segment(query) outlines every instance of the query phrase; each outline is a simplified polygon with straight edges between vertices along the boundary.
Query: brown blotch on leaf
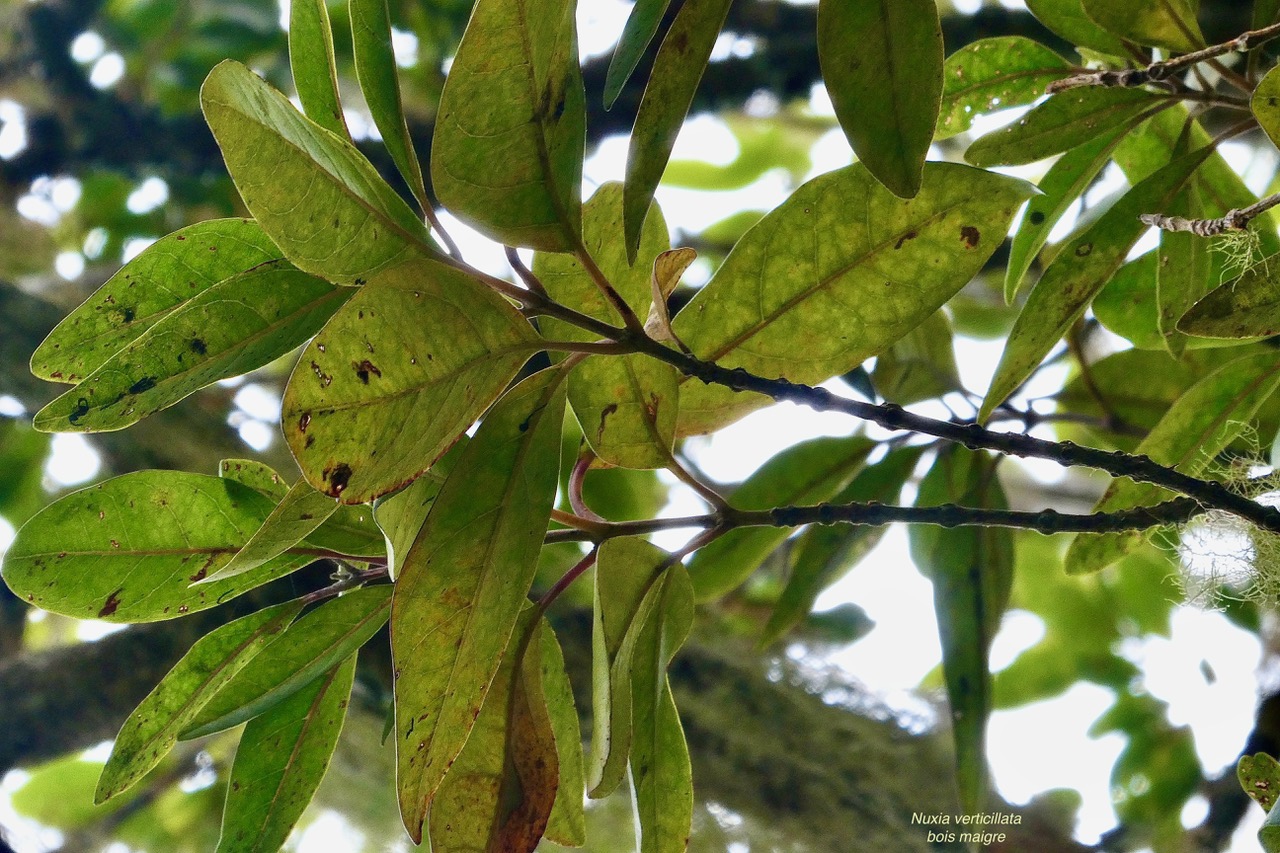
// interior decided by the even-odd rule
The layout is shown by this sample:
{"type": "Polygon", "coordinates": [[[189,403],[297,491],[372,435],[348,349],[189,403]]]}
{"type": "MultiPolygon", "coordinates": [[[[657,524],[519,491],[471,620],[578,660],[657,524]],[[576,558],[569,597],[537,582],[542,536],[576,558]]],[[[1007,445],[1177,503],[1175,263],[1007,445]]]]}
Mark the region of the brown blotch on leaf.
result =
{"type": "Polygon", "coordinates": [[[967,248],[971,249],[975,248],[979,244],[981,237],[979,229],[973,226],[966,225],[960,227],[960,236],[967,248]]]}
{"type": "Polygon", "coordinates": [[[98,618],[106,618],[114,614],[118,609],[121,603],[120,594],[124,588],[119,588],[110,594],[98,614],[98,618]]]}
{"type": "Polygon", "coordinates": [[[382,374],[380,370],[369,359],[365,359],[358,363],[352,361],[352,367],[358,377],[362,383],[367,385],[371,374],[381,378],[382,374]]]}
{"type": "Polygon", "coordinates": [[[597,434],[598,438],[603,437],[605,429],[607,418],[618,410],[617,403],[611,403],[603,408],[601,412],[597,434]]]}
{"type": "Polygon", "coordinates": [[[1029,215],[1029,220],[1032,225],[1040,225],[1046,220],[1046,214],[1041,211],[1032,211],[1029,215]]]}
{"type": "Polygon", "coordinates": [[[1085,257],[1092,253],[1093,248],[1093,244],[1091,242],[1082,244],[1075,249],[1074,254],[1078,257],[1085,257]]]}
{"type": "Polygon", "coordinates": [[[298,424],[299,432],[305,434],[309,426],[312,417],[310,412],[303,412],[299,419],[298,424]]]}
{"type": "Polygon", "coordinates": [[[205,355],[207,352],[207,345],[201,338],[193,338],[189,343],[189,348],[194,352],[200,355],[205,355]]]}
{"type": "Polygon", "coordinates": [[[189,581],[193,583],[197,582],[203,579],[207,576],[207,567],[203,567],[194,574],[189,577],[189,581]]]}
{"type": "Polygon", "coordinates": [[[143,377],[128,388],[128,393],[133,394],[140,394],[155,387],[157,383],[156,377],[143,377]]]}
{"type": "Polygon", "coordinates": [[[896,242],[894,246],[895,250],[901,249],[904,244],[918,236],[918,232],[914,230],[910,230],[902,235],[896,242]]]}
{"type": "Polygon", "coordinates": [[[74,410],[68,415],[68,421],[74,425],[89,412],[90,406],[86,398],[82,397],[77,399],[77,404],[74,410]]]}
{"type": "Polygon", "coordinates": [[[346,488],[353,473],[351,467],[346,463],[339,463],[333,467],[323,472],[323,478],[329,482],[328,494],[332,497],[338,497],[346,488]]]}

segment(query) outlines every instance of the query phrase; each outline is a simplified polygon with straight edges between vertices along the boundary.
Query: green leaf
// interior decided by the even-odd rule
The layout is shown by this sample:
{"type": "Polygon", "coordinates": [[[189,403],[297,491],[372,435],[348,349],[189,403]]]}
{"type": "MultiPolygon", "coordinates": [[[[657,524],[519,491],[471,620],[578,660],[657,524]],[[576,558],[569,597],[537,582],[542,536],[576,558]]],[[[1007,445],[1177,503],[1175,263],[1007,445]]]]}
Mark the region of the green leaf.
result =
{"type": "Polygon", "coordinates": [[[434,465],[405,488],[376,501],[374,507],[375,518],[385,537],[389,576],[393,581],[397,578],[403,561],[419,532],[443,484],[469,439],[464,435],[434,465]]]}
{"type": "MultiPolygon", "coordinates": [[[[526,609],[514,633],[517,640],[500,665],[467,742],[441,785],[432,807],[428,825],[432,853],[464,853],[487,850],[515,853],[533,853],[542,836],[558,796],[558,763],[557,746],[543,690],[542,675],[549,662],[542,635],[551,633],[544,620],[533,622],[534,611],[526,609]]],[[[567,796],[579,796],[578,792],[566,791],[567,796]]]]}
{"type": "Polygon", "coordinates": [[[198,582],[204,584],[235,576],[251,570],[282,554],[305,539],[337,510],[338,505],[334,499],[316,491],[306,481],[301,480],[295,484],[244,546],[229,563],[198,582]]]}
{"type": "Polygon", "coordinates": [[[442,92],[431,151],[431,177],[439,199],[453,214],[499,242],[550,251],[571,251],[579,241],[580,186],[585,134],[585,96],[578,59],[573,0],[478,0],[442,92]]]}
{"type": "MultiPolygon", "coordinates": [[[[674,319],[675,333],[702,359],[764,375],[813,385],[849,371],[915,328],[970,281],[1002,242],[1015,210],[1033,191],[1028,183],[955,164],[927,163],[922,191],[912,200],[900,200],[884,189],[861,164],[830,172],[806,183],[744,236],[710,281],[674,319]]],[[[678,435],[712,431],[769,402],[761,396],[683,381],[678,435]]]]}
{"type": "MultiPolygon", "coordinates": [[[[678,372],[671,366],[643,355],[590,356],[574,368],[569,380],[568,398],[592,448],[605,463],[627,468],[661,468],[669,464],[678,411],[678,372]]],[[[652,302],[650,280],[654,260],[670,246],[667,227],[658,205],[652,204],[642,233],[640,250],[634,264],[628,263],[623,238],[623,185],[609,182],[600,187],[583,209],[583,243],[593,260],[638,317],[646,317],[652,302]]],[[[618,324],[623,320],[576,258],[541,252],[535,256],[534,270],[554,300],[602,321],[618,324]]],[[[595,341],[595,334],[547,317],[541,326],[546,337],[572,341],[595,341]]]]}
{"type": "Polygon", "coordinates": [[[1251,108],[1256,119],[1274,145],[1280,146],[1280,95],[1280,75],[1276,68],[1272,68],[1257,85],[1251,98],[1251,108]]]}
{"type": "Polygon", "coordinates": [[[667,677],[668,665],[691,631],[694,613],[693,591],[687,570],[678,562],[667,569],[651,593],[657,598],[637,639],[631,668],[633,711],[633,732],[629,765],[640,840],[639,853],[683,853],[688,849],[693,811],[693,787],[689,753],[667,677]]]}
{"type": "Polygon", "coordinates": [[[190,586],[230,561],[272,510],[273,502],[254,490],[227,479],[175,471],[146,471],[123,475],[59,499],[29,520],[19,531],[5,555],[2,575],[12,591],[36,607],[76,618],[130,623],[162,620],[205,609],[301,567],[312,559],[302,554],[282,556],[249,573],[208,585],[190,586]]]}
{"type": "MultiPolygon", "coordinates": [[[[987,720],[992,706],[988,653],[1008,602],[1013,578],[1014,546],[1010,529],[997,527],[944,528],[918,524],[910,529],[911,558],[933,582],[935,608],[943,651],[943,661],[956,754],[961,803],[968,815],[983,811],[989,791],[985,746],[987,720]]],[[[942,450],[919,488],[918,507],[950,503],[1004,509],[1007,505],[992,459],[983,453],[956,446],[942,450]]]]}
{"type": "Polygon", "coordinates": [[[1051,231],[1065,213],[1090,185],[1110,160],[1113,152],[1128,129],[1123,127],[1114,133],[1101,135],[1069,150],[1053,164],[1037,186],[1043,194],[1032,197],[1028,202],[1018,229],[1013,238],[1005,278],[1004,291],[1006,303],[1013,305],[1027,272],[1036,256],[1044,246],[1051,231]]]}
{"type": "Polygon", "coordinates": [[[648,46],[656,34],[671,0],[639,0],[634,5],[616,45],[606,76],[603,100],[606,109],[610,109],[628,80],[635,70],[648,46]]]}
{"type": "Polygon", "coordinates": [[[1159,327],[1156,288],[1151,285],[1157,280],[1158,252],[1149,252],[1123,264],[1093,300],[1091,310],[1104,328],[1128,340],[1138,349],[1165,350],[1165,339],[1159,327]]]}
{"type": "MultiPolygon", "coordinates": [[[[802,622],[810,612],[819,594],[851,569],[879,542],[885,527],[841,525],[812,525],[797,538],[790,573],[762,635],[761,645],[769,645],[802,622]]],[[[865,468],[831,501],[835,504],[873,501],[886,504],[894,503],[907,479],[911,476],[922,453],[922,448],[908,447],[892,451],[882,460],[865,468]]]]}
{"type": "Polygon", "coordinates": [[[1238,778],[1244,791],[1252,799],[1267,813],[1271,812],[1280,791],[1280,764],[1269,754],[1261,752],[1253,755],[1243,755],[1239,758],[1236,769],[1238,778]]]}
{"type": "Polygon", "coordinates": [[[257,460],[232,458],[221,460],[219,464],[219,477],[234,481],[257,491],[277,503],[287,495],[290,487],[278,473],[268,465],[257,460]]]}
{"type": "Polygon", "coordinates": [[[1258,29],[1276,22],[1280,17],[1280,0],[1254,0],[1251,29],[1258,29]]]}
{"type": "MultiPolygon", "coordinates": [[[[1157,327],[1167,349],[1175,358],[1181,355],[1186,345],[1186,337],[1177,331],[1177,324],[1193,305],[1212,288],[1213,268],[1209,242],[1193,233],[1161,231],[1157,259],[1156,295],[1157,299],[1157,327]]],[[[1204,214],[1194,185],[1186,188],[1167,210],[1167,214],[1196,219],[1204,214]]]]}
{"type": "Polygon", "coordinates": [[[1118,38],[1101,27],[1085,13],[1081,0],[1026,0],[1027,7],[1044,26],[1072,44],[1111,56],[1124,57],[1129,55],[1118,38]]]}
{"type": "Polygon", "coordinates": [[[398,72],[392,45],[390,14],[386,0],[350,0],[349,9],[354,47],[354,60],[359,83],[374,122],[395,165],[423,209],[430,210],[430,203],[425,191],[422,171],[402,107],[398,72]]]}
{"type": "Polygon", "coordinates": [[[1280,256],[1272,256],[1246,270],[1241,276],[1214,289],[1193,305],[1177,323],[1177,329],[1184,333],[1201,337],[1238,339],[1271,336],[1280,331],[1280,298],[1271,269],[1280,261],[1280,256]]]}
{"type": "Polygon", "coordinates": [[[602,798],[615,791],[624,778],[633,735],[632,666],[637,643],[649,615],[661,596],[653,594],[662,569],[670,561],[671,555],[643,539],[631,537],[609,539],[600,546],[595,573],[594,619],[592,641],[593,729],[586,778],[587,791],[592,798],[602,798]]]}
{"type": "Polygon", "coordinates": [[[874,177],[899,198],[912,198],[920,191],[925,158],[938,122],[943,85],[944,46],[936,0],[872,0],[868,2],[821,0],[818,5],[817,38],[820,67],[839,122],[856,155],[874,177]]]}
{"type": "Polygon", "coordinates": [[[300,115],[284,96],[238,62],[224,61],[212,69],[200,92],[205,117],[223,153],[229,171],[244,202],[263,229],[295,266],[338,284],[357,284],[410,256],[437,254],[420,220],[352,144],[300,115]]]}
{"type": "Polygon", "coordinates": [[[732,0],[704,0],[682,5],[661,44],[633,126],[628,155],[623,206],[625,243],[629,260],[636,257],[644,223],[656,190],[728,12],[732,0]]]}
{"type": "MultiPolygon", "coordinates": [[[[1233,360],[1190,387],[1172,406],[1134,451],[1162,465],[1174,468],[1192,476],[1199,476],[1210,461],[1246,428],[1260,408],[1280,385],[1280,371],[1275,353],[1265,353],[1233,360]]],[[[1101,570],[1133,550],[1145,540],[1145,533],[1135,532],[1078,535],[1071,545],[1064,560],[1065,569],[1073,574],[1101,570]]],[[[1095,512],[1109,512],[1156,503],[1170,496],[1167,491],[1151,484],[1119,479],[1113,481],[1095,508],[1095,512]]]]}
{"type": "Polygon", "coordinates": [[[927,318],[915,329],[905,335],[878,356],[872,376],[875,388],[885,400],[904,405],[938,397],[961,388],[955,357],[951,325],[945,313],[940,311],[927,318]]]}
{"type": "Polygon", "coordinates": [[[350,139],[340,101],[332,30],[325,0],[295,0],[290,7],[288,47],[293,80],[305,114],[319,125],[342,138],[350,139]]]}
{"type": "Polygon", "coordinates": [[[1129,0],[1119,3],[1114,0],[1082,0],[1083,9],[1089,17],[1111,33],[1142,45],[1148,45],[1183,53],[1194,51],[1204,47],[1205,42],[1196,19],[1197,0],[1129,0]]]}
{"type": "Polygon", "coordinates": [[[86,828],[114,814],[132,802],[141,791],[134,791],[132,795],[120,796],[105,804],[94,805],[93,796],[104,762],[89,760],[74,754],[27,769],[31,776],[13,792],[11,802],[14,812],[49,827],[65,831],[86,828]]]}
{"type": "Polygon", "coordinates": [[[1258,838],[1265,853],[1280,853],[1280,810],[1275,810],[1268,814],[1263,826],[1258,830],[1258,838]]]}
{"type": "MultiPolygon", "coordinates": [[[[760,510],[782,506],[815,505],[831,499],[853,479],[877,444],[862,436],[817,438],[790,447],[771,458],[729,496],[733,508],[744,510],[760,510]]],[[[784,527],[753,527],[732,530],[697,551],[689,562],[696,598],[705,601],[721,596],[745,581],[794,531],[784,527]]]]}
{"type": "Polygon", "coordinates": [[[61,321],[31,356],[31,370],[38,377],[52,381],[75,383],[94,372],[116,353],[183,304],[218,283],[283,256],[255,221],[240,219],[209,220],[175,232],[155,242],[117,272],[82,305],[61,321]]]}
{"type": "Polygon", "coordinates": [[[1056,52],[1037,42],[1021,36],[1005,36],[974,41],[949,56],[944,64],[940,112],[935,135],[936,139],[946,138],[967,130],[978,115],[1031,103],[1042,96],[1047,85],[1072,74],[1072,66],[1056,52]]]}
{"type": "Polygon", "coordinates": [[[1055,94],[1012,124],[975,140],[964,155],[972,165],[986,167],[1031,163],[1074,148],[1118,128],[1129,126],[1172,103],[1145,90],[1101,87],[1079,87],[1055,94]]]}
{"type": "Polygon", "coordinates": [[[391,588],[384,585],[358,589],[320,605],[293,624],[220,689],[179,734],[180,739],[196,738],[231,728],[268,711],[353,655],[380,630],[389,617],[391,588]]]}
{"type": "Polygon", "coordinates": [[[249,722],[242,735],[232,767],[218,851],[226,853],[271,853],[280,849],[324,777],[344,722],[356,668],[356,657],[352,654],[342,663],[281,704],[249,722]]]}
{"type": "Polygon", "coordinates": [[[344,306],[304,350],[283,396],[284,435],[308,482],[345,503],[361,503],[400,488],[434,463],[506,386],[524,361],[540,346],[531,326],[503,299],[466,273],[437,262],[422,259],[379,273],[344,306]],[[403,427],[387,430],[388,423],[403,427]]]}
{"type": "Polygon", "coordinates": [[[208,384],[256,369],[289,352],[310,338],[351,295],[352,290],[336,287],[320,279],[297,270],[284,261],[274,261],[215,284],[172,311],[87,376],[78,385],[44,407],[34,418],[34,426],[45,432],[95,432],[119,430],[176,403],[208,384]]]}
{"type": "Polygon", "coordinates": [[[420,841],[426,812],[449,766],[464,746],[531,584],[556,491],[561,429],[565,403],[561,372],[554,369],[538,373],[513,388],[493,407],[459,457],[404,562],[394,593],[391,632],[396,679],[395,690],[399,797],[404,824],[416,842],[420,841]]]}
{"type": "Polygon", "coordinates": [[[565,846],[582,846],[586,841],[585,809],[583,800],[584,782],[584,766],[582,741],[572,687],[566,672],[563,653],[550,626],[544,619],[541,630],[541,682],[556,746],[559,777],[555,802],[546,827],[546,839],[565,846]]]}
{"type": "Polygon", "coordinates": [[[1141,214],[1165,209],[1186,183],[1194,171],[1215,149],[1207,146],[1173,161],[1131,189],[1096,222],[1062,249],[1033,289],[1012,330],[979,415],[982,422],[1026,379],[1123,263],[1130,250],[1147,228],[1138,218],[1141,214]]]}
{"type": "Polygon", "coordinates": [[[198,640],[132,713],[117,736],[112,753],[101,775],[94,801],[100,803],[131,787],[162,759],[177,742],[178,735],[205,703],[275,637],[287,628],[302,607],[302,601],[292,601],[264,609],[224,625],[198,640]]]}

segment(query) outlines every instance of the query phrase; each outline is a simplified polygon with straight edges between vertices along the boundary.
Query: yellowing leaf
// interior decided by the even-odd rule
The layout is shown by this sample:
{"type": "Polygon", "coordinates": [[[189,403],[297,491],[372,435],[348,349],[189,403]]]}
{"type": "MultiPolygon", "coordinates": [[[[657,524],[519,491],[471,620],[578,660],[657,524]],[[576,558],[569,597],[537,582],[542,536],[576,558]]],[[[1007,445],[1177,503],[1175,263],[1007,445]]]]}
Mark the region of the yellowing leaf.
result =
{"type": "Polygon", "coordinates": [[[1239,278],[1225,283],[1208,293],[1187,311],[1177,322],[1177,329],[1187,334],[1208,338],[1245,338],[1271,336],[1280,330],[1280,297],[1273,272],[1280,260],[1279,256],[1271,256],[1246,270],[1239,278]]]}
{"type": "Polygon", "coordinates": [[[857,156],[875,178],[900,198],[912,198],[920,190],[925,158],[938,122],[942,89],[944,52],[941,26],[935,0],[819,0],[817,29],[818,51],[823,76],[839,121],[857,156]]]}
{"type": "Polygon", "coordinates": [[[289,52],[293,81],[306,115],[322,127],[343,138],[349,138],[339,96],[332,29],[325,0],[297,0],[290,5],[289,36],[289,52]]]}
{"type": "Polygon", "coordinates": [[[266,609],[226,624],[197,641],[192,647],[129,717],[117,737],[110,757],[100,778],[94,802],[102,802],[132,786],[163,758],[176,743],[178,735],[206,702],[276,636],[286,628],[302,608],[302,601],[292,601],[266,609]]]}
{"type": "Polygon", "coordinates": [[[295,484],[244,546],[227,565],[198,582],[209,583],[249,571],[278,556],[304,539],[315,530],[338,509],[338,504],[331,498],[316,491],[303,480],[295,484]]]}
{"type": "Polygon", "coordinates": [[[1182,53],[1194,51],[1204,47],[1205,42],[1196,18],[1199,0],[1127,0],[1121,3],[1114,0],[1082,0],[1083,9],[1089,17],[1111,33],[1139,44],[1159,47],[1182,53]]]}
{"type": "Polygon", "coordinates": [[[502,657],[533,578],[556,490],[561,429],[565,403],[560,371],[553,369],[536,374],[509,391],[490,411],[462,453],[439,494],[401,570],[394,592],[391,632],[396,679],[395,686],[398,786],[402,817],[411,837],[420,842],[426,812],[448,769],[463,748],[502,657]]]}
{"type": "Polygon", "coordinates": [[[520,366],[540,345],[531,327],[507,302],[470,276],[450,266],[422,259],[386,271],[369,280],[304,350],[285,391],[282,414],[285,437],[308,482],[321,491],[349,503],[361,503],[399,488],[430,467],[505,388],[520,366]]]}
{"type": "MultiPolygon", "coordinates": [[[[883,188],[860,163],[826,174],[807,183],[745,234],[712,279],[672,321],[676,333],[699,357],[768,377],[815,384],[853,369],[919,325],[972,279],[1003,240],[1016,209],[1033,191],[1028,183],[955,164],[929,163],[919,195],[902,201],[883,188]]],[[[687,435],[712,431],[769,402],[764,397],[683,380],[678,434],[687,435]]]]}
{"type": "Polygon", "coordinates": [[[1019,35],[978,40],[965,46],[948,57],[944,65],[942,99],[935,138],[946,138],[969,129],[974,119],[979,115],[1033,102],[1042,96],[1047,85],[1070,74],[1072,66],[1056,52],[1037,42],[1019,35]]]}
{"type": "Polygon", "coordinates": [[[312,559],[303,553],[283,555],[246,574],[207,585],[190,586],[229,562],[271,511],[274,502],[253,489],[227,479],[173,471],[146,471],[124,475],[60,498],[29,520],[18,532],[3,561],[4,580],[15,594],[43,609],[81,619],[95,618],[116,622],[140,622],[167,619],[211,607],[298,568],[312,559]]]}
{"type": "Polygon", "coordinates": [[[431,177],[441,203],[454,214],[499,242],[550,251],[569,251],[577,244],[580,224],[580,185],[585,132],[585,98],[579,65],[573,0],[478,0],[441,94],[431,153],[431,177]]]}
{"type": "Polygon", "coordinates": [[[291,262],[301,269],[339,284],[357,284],[411,256],[436,254],[423,224],[352,144],[302,116],[285,97],[240,63],[225,61],[212,69],[201,90],[201,105],[241,197],[260,225],[291,262]]]}

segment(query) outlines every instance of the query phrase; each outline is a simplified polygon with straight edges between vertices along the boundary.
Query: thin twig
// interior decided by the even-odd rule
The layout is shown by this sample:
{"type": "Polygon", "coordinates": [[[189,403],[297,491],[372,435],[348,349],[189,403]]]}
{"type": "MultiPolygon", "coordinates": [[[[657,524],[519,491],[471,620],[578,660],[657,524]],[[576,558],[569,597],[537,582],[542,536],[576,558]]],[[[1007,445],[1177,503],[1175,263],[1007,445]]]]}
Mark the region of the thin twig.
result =
{"type": "Polygon", "coordinates": [[[1055,510],[1024,511],[963,506],[951,504],[924,507],[888,505],[875,502],[805,506],[788,506],[752,511],[735,510],[701,515],[607,523],[599,532],[567,530],[550,531],[546,536],[545,542],[589,541],[597,544],[616,537],[645,535],[664,530],[701,528],[718,536],[730,530],[747,527],[798,527],[810,524],[828,525],[840,523],[867,526],[882,526],[895,523],[929,524],[950,528],[968,526],[1003,527],[1032,530],[1045,534],[1068,533],[1108,533],[1146,530],[1151,528],[1184,523],[1208,510],[1192,498],[1177,498],[1154,505],[1112,512],[1080,514],[1061,513],[1055,510]]]}
{"type": "Polygon", "coordinates": [[[445,245],[450,256],[455,260],[461,262],[463,258],[462,252],[454,240],[444,228],[433,208],[430,204],[424,204],[423,208],[428,222],[433,230],[445,245]]]}
{"type": "Polygon", "coordinates": [[[1188,232],[1201,237],[1209,237],[1218,236],[1229,231],[1242,231],[1247,229],[1252,220],[1280,204],[1280,192],[1266,197],[1247,207],[1228,211],[1224,216],[1214,219],[1189,219],[1178,216],[1169,216],[1162,214],[1144,214],[1139,217],[1144,224],[1171,232],[1188,232]]]}
{"type": "Polygon", "coordinates": [[[576,515],[589,521],[599,523],[607,523],[606,519],[596,513],[586,504],[583,494],[586,474],[595,458],[589,448],[584,447],[571,472],[568,485],[568,499],[573,510],[576,515]]]}
{"type": "Polygon", "coordinates": [[[524,283],[529,290],[544,297],[551,298],[540,280],[520,258],[515,248],[506,245],[505,250],[506,259],[515,273],[524,283]]]}
{"type": "Polygon", "coordinates": [[[539,614],[544,613],[555,600],[579,577],[595,564],[598,553],[598,548],[593,548],[590,552],[556,581],[539,599],[536,605],[539,614]]]}
{"type": "Polygon", "coordinates": [[[1155,62],[1140,68],[1112,70],[1101,70],[1082,73],[1051,82],[1046,88],[1046,93],[1050,94],[1081,86],[1138,87],[1166,80],[1176,73],[1202,62],[1208,62],[1228,81],[1248,91],[1250,87],[1246,79],[1216,61],[1217,57],[1234,52],[1245,52],[1280,36],[1280,22],[1266,27],[1244,33],[1228,41],[1170,59],[1155,62]]]}

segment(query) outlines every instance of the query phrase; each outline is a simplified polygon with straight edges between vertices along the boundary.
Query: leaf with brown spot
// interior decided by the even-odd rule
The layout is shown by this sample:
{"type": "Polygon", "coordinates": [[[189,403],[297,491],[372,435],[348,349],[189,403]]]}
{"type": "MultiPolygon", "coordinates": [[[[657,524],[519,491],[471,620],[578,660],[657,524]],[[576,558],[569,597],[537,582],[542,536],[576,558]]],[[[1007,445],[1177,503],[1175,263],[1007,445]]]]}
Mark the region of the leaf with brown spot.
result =
{"type": "Polygon", "coordinates": [[[1274,757],[1266,753],[1258,753],[1253,755],[1242,755],[1238,761],[1236,771],[1242,787],[1247,795],[1260,805],[1264,812],[1270,813],[1280,792],[1280,765],[1274,757]]]}
{"type": "Polygon", "coordinates": [[[273,639],[287,628],[302,608],[302,601],[292,601],[268,608],[221,626],[197,641],[132,713],[117,736],[111,755],[103,769],[94,800],[99,804],[131,787],[161,760],[177,742],[178,735],[206,702],[273,639]]]}
{"type": "Polygon", "coordinates": [[[397,781],[402,817],[411,837],[420,842],[427,811],[449,767],[466,743],[528,594],[556,492],[561,430],[565,406],[562,372],[553,368],[531,376],[506,393],[493,407],[459,457],[402,565],[395,587],[390,627],[395,673],[397,781]]]}
{"type": "Polygon", "coordinates": [[[422,259],[376,274],[338,311],[303,352],[284,394],[282,420],[285,437],[306,478],[315,488],[351,504],[363,503],[402,487],[432,465],[496,398],[523,363],[540,347],[540,338],[514,308],[482,283],[456,268],[422,259]],[[369,345],[376,350],[376,364],[370,360],[369,345]]]}

